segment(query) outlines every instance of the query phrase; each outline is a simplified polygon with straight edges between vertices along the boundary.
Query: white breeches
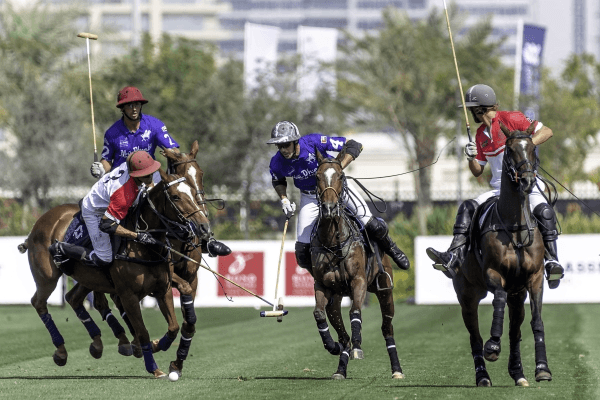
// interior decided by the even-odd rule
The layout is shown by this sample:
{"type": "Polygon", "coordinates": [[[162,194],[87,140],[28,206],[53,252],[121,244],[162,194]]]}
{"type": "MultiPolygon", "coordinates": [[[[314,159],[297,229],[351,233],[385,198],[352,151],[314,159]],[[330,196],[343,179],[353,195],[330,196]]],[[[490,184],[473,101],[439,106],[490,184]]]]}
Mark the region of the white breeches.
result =
{"type": "MultiPolygon", "coordinates": [[[[545,185],[540,179],[536,179],[538,183],[529,196],[530,208],[532,212],[538,204],[547,203],[547,202],[537,186],[539,185],[542,191],[545,190],[545,185]]],[[[476,198],[475,201],[480,205],[484,202],[491,197],[500,195],[500,189],[494,189],[484,193],[476,198]]]]}
{"type": "Polygon", "coordinates": [[[102,232],[99,228],[100,220],[104,214],[104,210],[99,213],[93,211],[86,208],[82,204],[82,216],[85,222],[94,249],[91,254],[95,253],[99,259],[106,262],[110,262],[113,260],[111,240],[109,234],[102,232]]]}
{"type": "MultiPolygon", "coordinates": [[[[306,194],[301,192],[301,196],[297,224],[297,241],[303,243],[310,243],[310,236],[319,214],[319,208],[316,194],[306,194]]],[[[359,193],[357,188],[351,182],[347,182],[348,190],[348,196],[344,201],[344,205],[355,213],[362,223],[366,225],[372,216],[372,214],[365,201],[359,193]]]]}

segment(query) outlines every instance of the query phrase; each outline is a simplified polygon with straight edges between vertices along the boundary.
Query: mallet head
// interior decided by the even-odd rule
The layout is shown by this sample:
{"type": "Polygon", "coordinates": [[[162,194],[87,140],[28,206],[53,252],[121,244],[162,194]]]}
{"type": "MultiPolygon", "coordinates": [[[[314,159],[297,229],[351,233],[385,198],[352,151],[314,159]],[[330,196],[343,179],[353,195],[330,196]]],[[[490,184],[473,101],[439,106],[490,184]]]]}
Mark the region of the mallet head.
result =
{"type": "MultiPolygon", "coordinates": [[[[278,300],[278,304],[277,309],[279,311],[283,311],[283,299],[281,296],[278,300]]],[[[277,318],[277,322],[282,322],[283,318],[282,320],[283,315],[278,317],[277,318]]]]}
{"type": "Polygon", "coordinates": [[[77,37],[85,38],[87,39],[98,40],[98,35],[97,35],[90,33],[82,32],[78,34],[77,33],[77,37]]]}
{"type": "Polygon", "coordinates": [[[261,311],[260,314],[261,317],[277,317],[279,318],[288,314],[288,311],[286,310],[278,310],[276,311],[261,311]]]}

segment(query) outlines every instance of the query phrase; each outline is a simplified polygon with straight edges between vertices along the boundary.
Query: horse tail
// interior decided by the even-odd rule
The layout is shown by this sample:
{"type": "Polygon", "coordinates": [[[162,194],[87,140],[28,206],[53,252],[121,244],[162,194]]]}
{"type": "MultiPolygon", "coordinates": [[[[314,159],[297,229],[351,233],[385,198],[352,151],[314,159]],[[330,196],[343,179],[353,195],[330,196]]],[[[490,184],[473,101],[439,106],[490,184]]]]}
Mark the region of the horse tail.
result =
{"type": "Polygon", "coordinates": [[[18,245],[18,249],[21,254],[24,254],[28,249],[28,242],[29,236],[28,236],[23,243],[22,243],[18,245]]]}

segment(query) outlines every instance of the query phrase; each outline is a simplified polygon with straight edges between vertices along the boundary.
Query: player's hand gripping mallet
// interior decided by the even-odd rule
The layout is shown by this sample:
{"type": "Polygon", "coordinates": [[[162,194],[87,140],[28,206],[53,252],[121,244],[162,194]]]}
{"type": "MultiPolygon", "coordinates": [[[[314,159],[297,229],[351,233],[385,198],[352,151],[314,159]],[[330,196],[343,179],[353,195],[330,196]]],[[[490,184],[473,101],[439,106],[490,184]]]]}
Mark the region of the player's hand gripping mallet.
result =
{"type": "Polygon", "coordinates": [[[95,124],[94,115],[93,100],[92,87],[91,74],[90,51],[90,44],[89,39],[97,40],[98,36],[94,34],[84,32],[80,32],[77,36],[86,39],[87,54],[89,79],[90,93],[91,114],[92,120],[92,126],[94,149],[94,162],[98,161],[97,149],[96,144],[95,124]]]}
{"type": "Polygon", "coordinates": [[[458,82],[463,108],[465,116],[466,126],[468,138],[469,142],[473,141],[472,140],[470,132],[470,126],[468,118],[467,109],[465,103],[463,92],[462,85],[460,78],[455,51],[451,30],[450,25],[446,3],[446,1],[444,0],[444,5],[447,23],[448,29],[451,45],[454,61],[458,82]]]}
{"type": "Polygon", "coordinates": [[[282,240],[280,251],[277,273],[275,292],[275,301],[278,301],[277,306],[273,305],[273,311],[269,312],[264,311],[260,313],[261,317],[277,317],[277,322],[282,322],[282,317],[288,313],[283,313],[283,298],[281,297],[277,300],[278,292],[278,284],[280,273],[280,269],[285,239],[289,218],[286,218],[283,231],[282,240]]]}

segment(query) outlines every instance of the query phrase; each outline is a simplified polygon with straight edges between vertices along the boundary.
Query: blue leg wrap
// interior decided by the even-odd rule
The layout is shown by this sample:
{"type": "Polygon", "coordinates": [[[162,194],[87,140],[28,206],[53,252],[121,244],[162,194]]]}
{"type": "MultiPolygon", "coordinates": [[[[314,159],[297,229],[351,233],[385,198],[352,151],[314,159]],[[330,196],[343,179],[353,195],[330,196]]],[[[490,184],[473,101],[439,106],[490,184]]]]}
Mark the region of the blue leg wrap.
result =
{"type": "Polygon", "coordinates": [[[317,326],[325,348],[330,354],[335,355],[339,355],[343,350],[343,346],[339,343],[334,341],[331,336],[328,325],[326,321],[317,322],[317,326]]]}
{"type": "Polygon", "coordinates": [[[92,339],[96,336],[101,334],[99,327],[94,322],[89,314],[81,304],[75,311],[76,314],[87,330],[89,334],[92,339]]]}
{"type": "Polygon", "coordinates": [[[158,344],[158,348],[162,351],[166,351],[168,350],[175,339],[176,338],[169,338],[168,334],[165,334],[160,340],[158,344]]]}
{"type": "Polygon", "coordinates": [[[195,312],[193,296],[191,295],[183,295],[183,293],[180,297],[181,304],[185,312],[185,319],[187,323],[194,325],[197,320],[195,312]]]}
{"type": "Polygon", "coordinates": [[[57,347],[64,344],[64,339],[58,330],[49,312],[44,314],[40,315],[40,317],[50,334],[52,339],[53,344],[57,347]]]}
{"type": "Polygon", "coordinates": [[[122,334],[125,332],[124,329],[113,314],[112,314],[110,309],[106,309],[101,312],[101,313],[103,320],[106,320],[114,335],[117,338],[122,334]]]}
{"type": "Polygon", "coordinates": [[[392,370],[392,372],[402,372],[402,371],[398,357],[394,338],[393,337],[389,337],[385,339],[387,349],[391,364],[392,370]]]}
{"type": "Polygon", "coordinates": [[[354,348],[360,348],[361,342],[362,342],[361,331],[362,326],[361,313],[359,312],[355,312],[350,314],[351,324],[352,339],[351,340],[354,348]]]}
{"type": "Polygon", "coordinates": [[[156,369],[158,369],[158,367],[154,359],[152,352],[152,347],[151,343],[146,343],[141,346],[142,348],[145,365],[147,372],[153,374],[156,369]]]}
{"type": "Polygon", "coordinates": [[[186,360],[191,345],[192,339],[192,337],[186,338],[182,332],[180,343],[177,352],[177,358],[181,360],[186,360]]]}

